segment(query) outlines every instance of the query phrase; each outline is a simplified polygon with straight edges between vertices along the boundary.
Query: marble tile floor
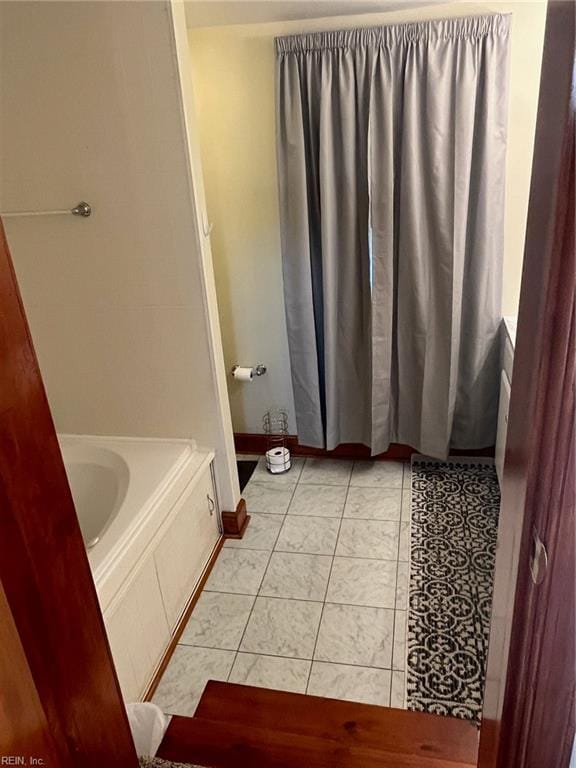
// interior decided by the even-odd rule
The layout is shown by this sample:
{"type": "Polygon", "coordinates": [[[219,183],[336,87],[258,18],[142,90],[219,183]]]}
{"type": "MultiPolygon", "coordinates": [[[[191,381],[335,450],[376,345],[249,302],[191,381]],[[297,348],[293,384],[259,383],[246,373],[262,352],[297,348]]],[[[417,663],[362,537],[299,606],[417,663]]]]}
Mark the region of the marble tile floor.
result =
{"type": "Polygon", "coordinates": [[[243,493],[252,520],[243,540],[227,540],[152,700],[168,714],[192,715],[208,679],[213,679],[388,706],[405,707],[405,642],[407,610],[410,515],[410,465],[403,463],[296,458],[288,474],[271,476],[261,460],[243,493]]]}

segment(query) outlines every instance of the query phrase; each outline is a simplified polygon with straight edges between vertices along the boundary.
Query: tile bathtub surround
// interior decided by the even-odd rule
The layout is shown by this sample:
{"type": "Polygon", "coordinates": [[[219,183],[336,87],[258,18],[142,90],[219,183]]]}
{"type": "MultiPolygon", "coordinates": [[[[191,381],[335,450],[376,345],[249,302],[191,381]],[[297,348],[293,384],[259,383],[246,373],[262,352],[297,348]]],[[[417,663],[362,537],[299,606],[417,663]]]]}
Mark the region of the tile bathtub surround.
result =
{"type": "Polygon", "coordinates": [[[156,695],[175,713],[188,714],[192,712],[207,678],[201,672],[205,665],[208,677],[278,689],[383,705],[405,706],[405,635],[407,604],[409,540],[409,466],[395,462],[385,468],[361,462],[300,458],[286,476],[270,476],[261,461],[243,493],[253,521],[243,540],[227,541],[181,638],[174,664],[170,663],[156,695]]]}

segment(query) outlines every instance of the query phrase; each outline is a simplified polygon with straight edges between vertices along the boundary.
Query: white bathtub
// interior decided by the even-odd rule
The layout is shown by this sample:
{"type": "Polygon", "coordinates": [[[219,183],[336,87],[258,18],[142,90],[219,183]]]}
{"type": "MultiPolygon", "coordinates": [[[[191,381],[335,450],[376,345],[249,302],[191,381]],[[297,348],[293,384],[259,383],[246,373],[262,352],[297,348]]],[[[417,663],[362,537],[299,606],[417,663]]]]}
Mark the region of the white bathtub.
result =
{"type": "Polygon", "coordinates": [[[211,464],[215,453],[199,449],[194,441],[60,435],[59,440],[83,535],[121,688],[126,701],[137,701],[144,696],[157,673],[220,541],[221,533],[219,509],[211,464]]]}
{"type": "Polygon", "coordinates": [[[213,458],[213,452],[198,449],[194,440],[172,440],[120,437],[108,437],[59,435],[59,441],[81,528],[88,551],[88,556],[103,612],[136,564],[147,551],[179,497],[197,474],[205,468],[213,458]]]}

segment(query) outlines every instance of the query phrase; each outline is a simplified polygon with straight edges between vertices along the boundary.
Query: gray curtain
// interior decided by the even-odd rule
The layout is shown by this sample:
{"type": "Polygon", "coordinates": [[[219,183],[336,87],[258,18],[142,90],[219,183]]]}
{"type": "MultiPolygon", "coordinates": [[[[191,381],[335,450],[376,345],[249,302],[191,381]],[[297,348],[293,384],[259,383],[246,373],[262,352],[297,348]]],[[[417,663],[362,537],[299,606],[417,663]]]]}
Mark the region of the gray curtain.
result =
{"type": "Polygon", "coordinates": [[[478,448],[494,444],[498,401],[504,189],[509,35],[509,16],[484,16],[277,38],[277,140],[284,289],[299,442],[330,449],[345,441],[369,444],[374,454],[385,451],[390,442],[404,443],[432,456],[445,457],[450,448],[478,448]]]}

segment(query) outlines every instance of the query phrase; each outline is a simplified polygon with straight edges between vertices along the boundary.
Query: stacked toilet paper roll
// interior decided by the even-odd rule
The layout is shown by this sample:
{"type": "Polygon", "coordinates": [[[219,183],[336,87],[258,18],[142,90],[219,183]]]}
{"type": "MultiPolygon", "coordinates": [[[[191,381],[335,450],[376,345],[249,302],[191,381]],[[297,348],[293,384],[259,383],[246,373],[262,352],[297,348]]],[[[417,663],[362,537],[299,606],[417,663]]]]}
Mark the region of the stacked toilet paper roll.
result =
{"type": "Polygon", "coordinates": [[[291,462],[290,451],[284,447],[278,447],[270,449],[266,453],[266,464],[268,471],[274,474],[277,474],[285,472],[289,470],[291,466],[291,462]]]}

